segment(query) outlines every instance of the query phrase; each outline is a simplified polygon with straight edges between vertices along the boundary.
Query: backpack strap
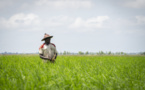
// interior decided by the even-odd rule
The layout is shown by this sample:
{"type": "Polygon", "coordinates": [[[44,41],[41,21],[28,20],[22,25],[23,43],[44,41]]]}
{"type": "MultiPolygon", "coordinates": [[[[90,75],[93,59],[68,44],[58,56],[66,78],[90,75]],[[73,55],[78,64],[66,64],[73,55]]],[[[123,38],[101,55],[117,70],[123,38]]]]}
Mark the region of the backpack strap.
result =
{"type": "Polygon", "coordinates": [[[45,44],[44,42],[40,47],[39,49],[43,48],[45,44]]]}

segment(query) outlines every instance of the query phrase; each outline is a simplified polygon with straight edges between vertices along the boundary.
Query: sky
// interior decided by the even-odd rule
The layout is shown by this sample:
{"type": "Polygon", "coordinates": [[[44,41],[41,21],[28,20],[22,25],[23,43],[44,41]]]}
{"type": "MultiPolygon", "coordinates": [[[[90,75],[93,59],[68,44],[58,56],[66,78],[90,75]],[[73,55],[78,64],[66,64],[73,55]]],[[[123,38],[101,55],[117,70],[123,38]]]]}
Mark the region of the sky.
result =
{"type": "Polygon", "coordinates": [[[102,51],[107,52],[111,51],[112,52],[125,52],[129,53],[140,52],[145,52],[145,0],[0,0],[0,53],[5,52],[32,53],[38,52],[40,46],[45,42],[41,41],[44,36],[44,32],[54,37],[50,41],[55,44],[58,52],[68,51],[71,52],[76,52],[80,51],[87,52],[85,51],[93,52],[97,52],[102,51]]]}

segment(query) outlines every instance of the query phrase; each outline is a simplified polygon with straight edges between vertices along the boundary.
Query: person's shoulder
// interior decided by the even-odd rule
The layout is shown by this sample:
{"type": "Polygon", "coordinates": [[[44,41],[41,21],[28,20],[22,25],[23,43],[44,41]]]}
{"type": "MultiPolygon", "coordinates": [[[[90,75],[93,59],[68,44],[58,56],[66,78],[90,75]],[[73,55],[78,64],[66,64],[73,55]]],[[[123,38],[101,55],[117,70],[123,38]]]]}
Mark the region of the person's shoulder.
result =
{"type": "Polygon", "coordinates": [[[42,44],[39,49],[42,49],[43,48],[45,44],[42,44]]]}
{"type": "Polygon", "coordinates": [[[57,46],[53,43],[49,43],[53,46],[55,47],[57,46]]]}

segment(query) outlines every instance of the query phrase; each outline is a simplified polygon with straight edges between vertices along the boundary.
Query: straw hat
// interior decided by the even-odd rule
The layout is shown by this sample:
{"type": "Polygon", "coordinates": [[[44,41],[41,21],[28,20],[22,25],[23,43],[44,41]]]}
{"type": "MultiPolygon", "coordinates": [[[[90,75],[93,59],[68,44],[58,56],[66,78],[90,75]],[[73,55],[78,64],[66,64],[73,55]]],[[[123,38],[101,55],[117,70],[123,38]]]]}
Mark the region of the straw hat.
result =
{"type": "Polygon", "coordinates": [[[43,41],[48,38],[52,38],[53,36],[48,35],[46,32],[44,35],[44,38],[40,41],[43,41]]]}

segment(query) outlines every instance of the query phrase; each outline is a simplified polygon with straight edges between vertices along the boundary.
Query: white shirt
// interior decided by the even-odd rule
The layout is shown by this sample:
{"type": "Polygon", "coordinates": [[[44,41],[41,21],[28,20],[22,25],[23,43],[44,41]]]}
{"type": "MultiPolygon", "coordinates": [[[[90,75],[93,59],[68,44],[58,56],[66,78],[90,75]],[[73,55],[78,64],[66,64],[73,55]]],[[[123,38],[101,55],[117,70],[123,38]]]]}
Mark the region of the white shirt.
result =
{"type": "Polygon", "coordinates": [[[47,58],[51,58],[52,59],[57,52],[56,47],[53,43],[51,43],[47,45],[45,44],[41,45],[39,49],[39,54],[43,54],[43,56],[47,58]]]}

